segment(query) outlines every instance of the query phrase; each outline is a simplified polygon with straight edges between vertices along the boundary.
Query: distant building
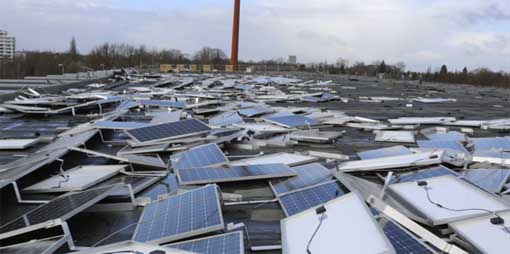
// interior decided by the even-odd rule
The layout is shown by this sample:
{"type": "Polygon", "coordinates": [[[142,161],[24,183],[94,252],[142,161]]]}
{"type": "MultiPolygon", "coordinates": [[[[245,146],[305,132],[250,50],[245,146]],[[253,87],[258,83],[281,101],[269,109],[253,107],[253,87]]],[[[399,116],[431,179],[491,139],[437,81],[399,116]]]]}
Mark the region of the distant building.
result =
{"type": "Polygon", "coordinates": [[[293,55],[289,55],[288,58],[288,59],[287,63],[292,65],[296,65],[297,63],[297,56],[293,55]]]}
{"type": "Polygon", "coordinates": [[[14,59],[15,55],[15,38],[13,37],[9,37],[7,33],[7,31],[0,30],[0,59],[14,59]]]}

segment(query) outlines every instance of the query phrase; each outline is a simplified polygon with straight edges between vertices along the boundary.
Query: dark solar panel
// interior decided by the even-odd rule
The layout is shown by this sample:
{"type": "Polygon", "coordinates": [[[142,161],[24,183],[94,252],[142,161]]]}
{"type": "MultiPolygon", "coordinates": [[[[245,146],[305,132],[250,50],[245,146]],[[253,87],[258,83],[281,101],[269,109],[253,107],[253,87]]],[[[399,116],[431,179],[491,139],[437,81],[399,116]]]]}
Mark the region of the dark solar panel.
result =
{"type": "Polygon", "coordinates": [[[403,229],[391,221],[387,221],[383,227],[384,232],[390,241],[390,242],[396,251],[397,254],[434,254],[431,250],[424,246],[424,244],[416,239],[403,229]]]}
{"type": "Polygon", "coordinates": [[[209,183],[258,179],[262,179],[278,177],[293,176],[297,173],[289,167],[283,164],[263,164],[261,165],[233,166],[228,168],[216,167],[195,168],[181,169],[177,170],[181,184],[194,184],[209,183]]]}
{"type": "Polygon", "coordinates": [[[52,220],[62,218],[64,221],[70,213],[74,213],[78,210],[81,211],[94,204],[94,200],[98,201],[106,196],[114,189],[119,189],[121,185],[110,186],[102,187],[66,195],[56,198],[48,203],[40,206],[16,219],[0,227],[0,233],[4,233],[7,232],[52,220]]]}
{"type": "Polygon", "coordinates": [[[297,176],[285,179],[279,179],[271,180],[271,184],[275,194],[280,195],[287,192],[316,184],[327,181],[332,179],[332,175],[328,169],[318,163],[314,163],[298,166],[292,168],[297,174],[297,176]]]}
{"type": "Polygon", "coordinates": [[[210,237],[187,241],[169,245],[165,247],[170,247],[202,254],[239,254],[244,253],[243,240],[243,236],[242,232],[239,231],[231,233],[223,234],[210,237]]]}
{"type": "Polygon", "coordinates": [[[186,120],[158,125],[134,129],[125,132],[139,142],[143,142],[159,140],[175,138],[182,137],[194,134],[203,133],[212,129],[200,121],[195,119],[186,120]]]}
{"type": "Polygon", "coordinates": [[[280,202],[287,216],[291,216],[300,212],[306,210],[324,203],[344,194],[340,187],[335,181],[325,183],[312,187],[285,194],[279,197],[280,202]]]}
{"type": "Polygon", "coordinates": [[[161,243],[173,241],[192,236],[223,229],[223,219],[219,202],[219,196],[216,185],[209,185],[185,193],[176,195],[166,199],[156,201],[145,207],[133,237],[134,241],[161,243]]]}

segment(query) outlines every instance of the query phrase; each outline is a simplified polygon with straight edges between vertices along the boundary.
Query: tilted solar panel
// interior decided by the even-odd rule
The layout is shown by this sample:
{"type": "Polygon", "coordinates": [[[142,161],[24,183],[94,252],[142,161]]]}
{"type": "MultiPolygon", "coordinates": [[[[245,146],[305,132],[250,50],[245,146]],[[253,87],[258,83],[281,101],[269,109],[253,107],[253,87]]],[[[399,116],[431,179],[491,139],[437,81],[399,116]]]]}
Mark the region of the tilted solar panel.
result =
{"type": "Polygon", "coordinates": [[[295,190],[327,181],[332,179],[332,175],[328,169],[318,163],[313,163],[300,166],[292,167],[293,170],[297,172],[297,176],[285,179],[276,179],[270,181],[272,188],[276,195],[281,195],[284,193],[295,190]]]}
{"type": "Polygon", "coordinates": [[[262,179],[293,176],[297,173],[289,167],[283,164],[262,164],[260,165],[250,165],[226,167],[206,167],[196,168],[178,169],[177,172],[181,184],[196,184],[236,181],[262,179]]]}
{"type": "Polygon", "coordinates": [[[194,119],[189,119],[176,122],[169,123],[157,125],[134,129],[128,130],[125,132],[132,138],[139,142],[143,142],[163,140],[170,139],[179,138],[198,134],[207,132],[211,130],[211,128],[202,122],[198,120],[194,119]]]}
{"type": "Polygon", "coordinates": [[[218,145],[213,143],[195,147],[187,151],[171,156],[171,161],[173,169],[185,169],[203,167],[222,164],[228,163],[229,161],[221,150],[218,145]]]}
{"type": "Polygon", "coordinates": [[[311,208],[319,205],[342,195],[345,194],[340,187],[336,181],[332,181],[317,185],[312,187],[306,188],[296,191],[287,193],[279,197],[280,204],[281,204],[284,211],[287,216],[291,216],[300,212],[311,208]]]}
{"type": "Polygon", "coordinates": [[[216,185],[207,185],[207,186],[196,189],[161,200],[155,201],[144,208],[144,210],[134,234],[133,240],[143,242],[162,243],[169,242],[206,233],[223,229],[224,225],[219,200],[218,190],[216,185]]]}
{"type": "Polygon", "coordinates": [[[240,230],[235,232],[229,233],[203,238],[167,245],[165,247],[170,247],[178,249],[190,251],[195,253],[208,254],[240,254],[244,253],[244,249],[243,234],[240,230]]]}

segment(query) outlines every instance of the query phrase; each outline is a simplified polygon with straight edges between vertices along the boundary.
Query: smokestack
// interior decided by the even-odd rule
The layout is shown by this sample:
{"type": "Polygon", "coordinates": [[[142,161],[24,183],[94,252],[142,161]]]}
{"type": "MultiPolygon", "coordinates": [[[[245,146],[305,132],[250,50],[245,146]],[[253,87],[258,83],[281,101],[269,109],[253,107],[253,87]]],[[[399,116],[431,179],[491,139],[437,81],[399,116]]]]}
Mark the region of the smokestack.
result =
{"type": "Polygon", "coordinates": [[[240,12],[240,0],[234,0],[235,2],[234,10],[233,27],[232,39],[231,58],[231,65],[233,66],[234,70],[237,70],[238,60],[239,35],[240,12]]]}

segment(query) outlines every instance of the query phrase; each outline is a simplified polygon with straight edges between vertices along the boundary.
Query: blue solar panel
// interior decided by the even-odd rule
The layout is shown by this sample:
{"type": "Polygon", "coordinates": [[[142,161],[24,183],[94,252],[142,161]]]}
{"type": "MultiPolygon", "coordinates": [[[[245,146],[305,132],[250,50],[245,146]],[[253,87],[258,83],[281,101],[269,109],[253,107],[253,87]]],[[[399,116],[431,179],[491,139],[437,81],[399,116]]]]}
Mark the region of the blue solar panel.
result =
{"type": "Polygon", "coordinates": [[[456,152],[460,152],[462,153],[469,154],[469,153],[465,147],[458,141],[452,140],[418,140],[417,143],[420,148],[426,148],[443,149],[452,150],[456,152]]]}
{"type": "Polygon", "coordinates": [[[125,132],[139,142],[144,142],[162,140],[183,137],[207,132],[212,129],[206,125],[202,122],[198,120],[194,119],[190,119],[181,121],[157,125],[134,129],[125,132]]]}
{"type": "Polygon", "coordinates": [[[223,220],[219,200],[219,196],[216,185],[209,185],[181,194],[173,196],[167,199],[156,201],[145,207],[133,237],[134,241],[160,243],[169,242],[197,235],[222,229],[224,228],[223,220]]]}
{"type": "Polygon", "coordinates": [[[391,178],[390,184],[409,182],[417,181],[434,177],[442,176],[447,175],[457,175],[455,172],[443,166],[437,166],[439,167],[434,167],[420,170],[418,171],[406,173],[398,175],[393,175],[392,180],[391,178]]]}
{"type": "Polygon", "coordinates": [[[149,197],[154,200],[158,198],[158,196],[163,195],[170,195],[175,194],[177,193],[179,189],[179,185],[177,180],[177,176],[174,174],[169,174],[169,175],[165,177],[166,178],[160,181],[155,184],[142,194],[142,196],[147,197],[149,197]]]}
{"type": "Polygon", "coordinates": [[[162,100],[141,100],[140,103],[147,106],[151,106],[168,107],[179,108],[183,108],[187,105],[183,102],[178,101],[162,100]]]}
{"type": "Polygon", "coordinates": [[[389,147],[372,150],[360,152],[356,154],[363,160],[395,156],[413,154],[411,150],[406,147],[402,146],[392,146],[394,147],[389,147]]]}
{"type": "Polygon", "coordinates": [[[241,118],[237,112],[225,112],[213,117],[212,116],[209,120],[209,125],[220,126],[227,126],[236,123],[242,123],[243,119],[241,118]]]}
{"type": "Polygon", "coordinates": [[[429,140],[433,140],[444,141],[448,140],[459,141],[464,141],[466,140],[466,136],[463,133],[455,131],[449,131],[445,133],[440,133],[424,134],[429,140]]]}
{"type": "Polygon", "coordinates": [[[296,115],[292,113],[287,111],[282,111],[280,112],[269,114],[264,116],[263,118],[268,119],[269,119],[277,117],[290,116],[296,115]]]}
{"type": "Polygon", "coordinates": [[[334,181],[332,181],[311,187],[292,192],[287,193],[279,197],[280,204],[281,204],[284,211],[287,216],[291,216],[300,212],[306,210],[324,203],[344,194],[339,185],[334,181]]]}
{"type": "Polygon", "coordinates": [[[432,254],[434,253],[421,242],[419,241],[402,228],[391,221],[387,221],[383,227],[383,230],[390,242],[394,248],[397,254],[432,254]]]}
{"type": "Polygon", "coordinates": [[[328,169],[318,163],[314,163],[298,166],[291,168],[299,175],[286,179],[279,179],[271,180],[270,183],[276,195],[280,195],[287,192],[299,189],[316,184],[327,181],[332,179],[332,175],[328,169]]]}
{"type": "Polygon", "coordinates": [[[140,105],[138,102],[134,101],[125,101],[121,103],[118,107],[118,109],[130,109],[136,107],[140,105]]]}
{"type": "Polygon", "coordinates": [[[495,137],[491,138],[472,138],[470,139],[474,146],[474,149],[478,151],[484,150],[499,149],[506,150],[510,150],[510,138],[502,137],[495,137]]]}
{"type": "Polygon", "coordinates": [[[194,252],[192,253],[211,254],[240,254],[244,253],[244,247],[243,236],[242,232],[238,231],[237,232],[229,233],[188,241],[167,245],[164,247],[169,247],[194,252]]]}
{"type": "Polygon", "coordinates": [[[177,172],[181,184],[198,184],[245,180],[258,179],[263,179],[279,177],[287,177],[296,175],[296,172],[289,167],[283,164],[264,164],[260,165],[233,166],[228,168],[216,167],[194,168],[178,169],[177,172]]]}
{"type": "Polygon", "coordinates": [[[269,118],[269,120],[277,124],[283,125],[289,127],[297,127],[306,126],[317,125],[321,122],[312,118],[307,117],[299,115],[293,115],[291,116],[285,116],[269,118]]]}
{"type": "Polygon", "coordinates": [[[271,110],[269,106],[261,105],[259,105],[254,107],[238,110],[238,113],[244,116],[251,117],[265,113],[270,112],[271,110]]]}
{"type": "Polygon", "coordinates": [[[504,169],[473,169],[465,172],[464,177],[465,179],[474,184],[487,191],[491,192],[496,193],[500,192],[504,184],[508,181],[510,174],[510,170],[504,169]]]}
{"type": "Polygon", "coordinates": [[[187,151],[171,156],[171,161],[172,165],[175,170],[182,169],[196,168],[228,163],[229,162],[217,144],[209,144],[195,147],[187,151]]]}

